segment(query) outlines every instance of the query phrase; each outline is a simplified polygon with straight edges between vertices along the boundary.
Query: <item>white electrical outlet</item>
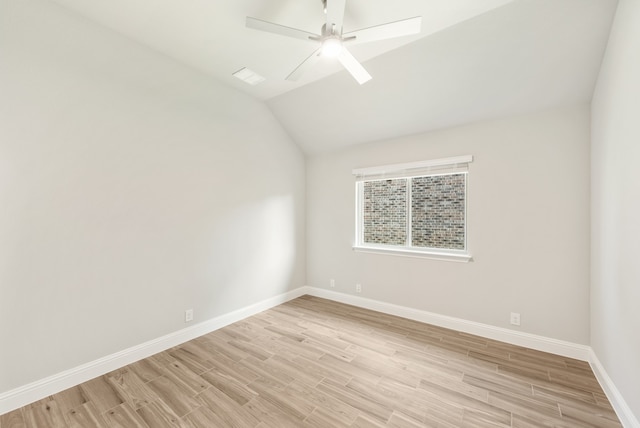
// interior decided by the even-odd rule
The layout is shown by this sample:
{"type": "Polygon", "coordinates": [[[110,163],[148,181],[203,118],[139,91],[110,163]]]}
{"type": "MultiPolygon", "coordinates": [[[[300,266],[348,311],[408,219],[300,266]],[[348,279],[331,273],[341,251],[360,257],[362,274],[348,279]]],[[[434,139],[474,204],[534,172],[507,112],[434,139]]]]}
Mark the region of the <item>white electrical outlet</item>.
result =
{"type": "Polygon", "coordinates": [[[357,293],[361,293],[362,291],[362,287],[360,283],[357,283],[355,288],[357,293]]]}
{"type": "Polygon", "coordinates": [[[189,309],[185,310],[185,322],[189,322],[193,321],[194,316],[193,311],[193,309],[189,309]]]}
{"type": "Polygon", "coordinates": [[[330,286],[331,288],[335,288],[335,279],[330,279],[330,286]]]}
{"type": "Polygon", "coordinates": [[[519,326],[521,322],[520,317],[520,313],[516,313],[512,312],[510,315],[510,323],[513,325],[519,326]]]}

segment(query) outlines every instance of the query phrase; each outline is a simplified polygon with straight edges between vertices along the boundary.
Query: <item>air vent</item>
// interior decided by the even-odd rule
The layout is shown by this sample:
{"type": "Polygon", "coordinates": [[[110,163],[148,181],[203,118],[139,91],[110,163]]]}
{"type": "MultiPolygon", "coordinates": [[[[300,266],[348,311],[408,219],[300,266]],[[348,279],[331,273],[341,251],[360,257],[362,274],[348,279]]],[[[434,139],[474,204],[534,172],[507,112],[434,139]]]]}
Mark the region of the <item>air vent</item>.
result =
{"type": "Polygon", "coordinates": [[[265,79],[264,77],[245,67],[233,73],[233,76],[251,85],[256,85],[264,81],[265,79]]]}

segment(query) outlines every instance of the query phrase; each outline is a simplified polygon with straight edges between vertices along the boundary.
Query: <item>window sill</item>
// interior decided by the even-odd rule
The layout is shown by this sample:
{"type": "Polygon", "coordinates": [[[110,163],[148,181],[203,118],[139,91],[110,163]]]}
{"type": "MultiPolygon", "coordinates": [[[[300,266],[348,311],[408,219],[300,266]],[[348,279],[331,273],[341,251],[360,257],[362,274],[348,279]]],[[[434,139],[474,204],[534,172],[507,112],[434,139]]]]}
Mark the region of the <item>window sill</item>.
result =
{"type": "Polygon", "coordinates": [[[461,262],[465,263],[473,260],[471,254],[460,252],[421,251],[406,249],[386,248],[362,246],[352,246],[353,250],[356,252],[383,254],[408,257],[423,258],[445,261],[461,262]]]}

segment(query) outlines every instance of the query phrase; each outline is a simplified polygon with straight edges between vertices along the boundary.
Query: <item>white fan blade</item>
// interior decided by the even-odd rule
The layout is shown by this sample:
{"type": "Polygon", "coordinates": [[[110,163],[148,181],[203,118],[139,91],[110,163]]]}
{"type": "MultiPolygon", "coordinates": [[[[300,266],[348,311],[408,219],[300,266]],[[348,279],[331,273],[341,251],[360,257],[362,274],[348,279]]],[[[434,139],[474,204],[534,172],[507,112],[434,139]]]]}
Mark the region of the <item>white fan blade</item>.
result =
{"type": "Polygon", "coordinates": [[[285,36],[307,40],[319,40],[321,36],[301,30],[273,23],[250,17],[246,17],[246,27],[285,36]]]}
{"type": "Polygon", "coordinates": [[[305,72],[309,69],[313,67],[318,60],[320,52],[320,48],[316,50],[307,58],[292,72],[285,79],[291,81],[296,81],[305,72]]]}
{"type": "Polygon", "coordinates": [[[345,68],[361,85],[366,82],[372,78],[369,74],[364,68],[347,49],[343,47],[338,59],[345,68]]]}
{"type": "Polygon", "coordinates": [[[327,17],[326,25],[327,31],[334,29],[337,34],[341,36],[342,32],[343,22],[345,10],[346,0],[326,0],[326,19],[327,17]]]}
{"type": "Polygon", "coordinates": [[[421,33],[420,32],[421,26],[421,17],[419,16],[394,22],[379,25],[346,33],[342,36],[351,44],[369,42],[421,33]],[[355,37],[355,39],[350,38],[355,37]]]}

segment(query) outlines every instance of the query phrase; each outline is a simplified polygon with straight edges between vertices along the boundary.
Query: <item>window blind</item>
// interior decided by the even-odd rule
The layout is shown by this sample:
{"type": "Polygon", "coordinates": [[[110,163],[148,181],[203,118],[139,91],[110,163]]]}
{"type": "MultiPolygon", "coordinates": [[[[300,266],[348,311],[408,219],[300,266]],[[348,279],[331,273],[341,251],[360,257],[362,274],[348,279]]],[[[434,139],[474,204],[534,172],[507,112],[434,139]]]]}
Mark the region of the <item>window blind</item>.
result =
{"type": "Polygon", "coordinates": [[[462,156],[422,161],[410,163],[397,164],[355,169],[351,173],[356,177],[356,181],[378,180],[387,179],[413,177],[431,175],[463,173],[468,171],[468,164],[474,160],[472,155],[462,156]]]}

